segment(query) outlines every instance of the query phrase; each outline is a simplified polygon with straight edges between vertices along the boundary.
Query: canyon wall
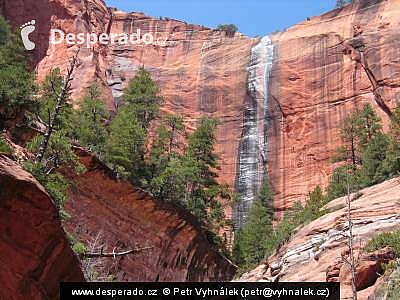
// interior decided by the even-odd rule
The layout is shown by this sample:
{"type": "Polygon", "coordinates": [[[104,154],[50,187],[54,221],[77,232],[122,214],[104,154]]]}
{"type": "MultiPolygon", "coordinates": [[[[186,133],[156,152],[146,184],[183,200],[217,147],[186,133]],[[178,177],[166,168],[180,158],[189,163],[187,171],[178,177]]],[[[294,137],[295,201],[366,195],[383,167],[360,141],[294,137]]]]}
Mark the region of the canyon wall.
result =
{"type": "MultiPolygon", "coordinates": [[[[149,69],[160,86],[165,100],[161,108],[163,114],[171,112],[182,114],[189,129],[195,128],[197,118],[203,114],[219,118],[223,123],[218,127],[216,150],[220,157],[219,180],[236,188],[241,195],[241,204],[236,212],[235,220],[244,219],[254,198],[254,191],[263,178],[264,170],[269,175],[276,195],[275,206],[278,212],[285,210],[296,201],[305,201],[309,192],[318,184],[325,186],[335,165],[331,161],[335,148],[340,145],[339,129],[345,116],[367,102],[372,103],[386,123],[388,119],[375,103],[369,79],[357,60],[358,50],[351,48],[360,43],[365,45],[364,54],[375,77],[387,106],[392,108],[397,104],[400,72],[398,58],[399,45],[398,20],[400,0],[361,0],[357,4],[334,10],[319,17],[312,17],[289,29],[271,36],[270,54],[273,59],[267,57],[265,42],[268,37],[253,39],[237,33],[233,36],[217,31],[164,17],[154,18],[138,13],[127,13],[106,7],[102,0],[67,0],[11,1],[0,0],[0,9],[14,25],[20,25],[31,19],[37,19],[38,29],[32,36],[40,46],[31,53],[40,79],[43,79],[51,67],[58,66],[64,71],[77,46],[64,44],[49,45],[49,28],[59,28],[67,33],[106,32],[111,34],[143,32],[168,39],[167,44],[137,45],[124,44],[106,45],[98,44],[88,49],[82,48],[72,84],[72,100],[79,106],[78,98],[92,81],[96,80],[103,86],[104,100],[112,111],[120,105],[122,92],[128,81],[142,65],[149,69]]],[[[232,213],[227,206],[228,217],[232,213]]]]}
{"type": "Polygon", "coordinates": [[[228,281],[232,279],[236,271],[236,267],[230,262],[210,244],[204,231],[194,216],[188,213],[182,208],[156,200],[147,193],[126,182],[117,180],[109,169],[91,155],[84,151],[79,151],[79,155],[87,170],[84,174],[72,178],[73,184],[70,189],[66,206],[66,211],[72,216],[64,224],[67,230],[85,244],[90,252],[121,252],[139,248],[149,248],[138,253],[114,258],[91,259],[82,263],[87,275],[94,271],[101,275],[113,274],[116,281],[228,281]]]}
{"type": "Polygon", "coordinates": [[[24,299],[38,300],[59,298],[59,282],[66,281],[78,282],[85,281],[79,261],[71,249],[60,222],[57,208],[42,186],[28,173],[21,168],[19,164],[4,155],[0,155],[0,262],[1,266],[0,273],[1,288],[0,293],[0,298],[13,300],[24,299]]]}
{"type": "MultiPolygon", "coordinates": [[[[11,2],[0,0],[0,10],[16,27],[32,19],[37,20],[38,29],[30,35],[38,46],[31,53],[40,81],[48,74],[51,68],[59,67],[64,73],[69,65],[69,61],[78,46],[65,43],[54,45],[49,44],[49,29],[59,29],[66,33],[88,33],[131,34],[141,30],[142,35],[149,32],[156,38],[168,39],[165,43],[147,45],[115,44],[103,45],[99,43],[89,48],[82,47],[72,83],[72,99],[75,105],[79,105],[79,98],[94,80],[102,85],[104,99],[110,110],[116,110],[121,102],[122,92],[139,67],[143,66],[151,72],[153,78],[160,86],[164,101],[161,107],[161,114],[174,113],[183,115],[189,131],[195,129],[197,120],[200,116],[205,115],[217,118],[222,122],[217,131],[216,151],[219,155],[221,168],[218,172],[220,182],[235,187],[238,169],[239,143],[241,139],[245,103],[250,101],[247,91],[247,69],[250,57],[250,48],[258,42],[238,33],[233,36],[201,26],[193,25],[166,17],[152,18],[140,13],[126,13],[113,8],[107,8],[101,0],[66,1],[54,0],[24,1],[20,0],[11,2]]],[[[231,215],[230,207],[226,207],[227,215],[231,215]]]]}
{"type": "MultiPolygon", "coordinates": [[[[268,281],[323,282],[328,281],[341,282],[341,299],[350,299],[352,294],[349,278],[350,271],[344,263],[342,257],[348,255],[347,237],[349,228],[348,226],[346,197],[342,197],[332,201],[325,207],[328,213],[301,228],[267,260],[269,264],[262,264],[257,268],[243,275],[239,280],[248,281],[258,281],[263,280],[268,281]]],[[[381,263],[386,260],[393,260],[395,256],[389,249],[382,249],[375,255],[364,253],[363,248],[370,239],[379,233],[397,230],[400,224],[400,195],[399,178],[395,178],[362,190],[357,194],[352,194],[352,216],[354,240],[353,242],[356,262],[356,280],[359,300],[367,300],[374,293],[375,289],[384,278],[378,279],[383,272],[381,263]]]]}
{"type": "Polygon", "coordinates": [[[305,201],[308,193],[318,184],[325,186],[335,166],[332,162],[333,151],[341,144],[339,130],[344,119],[351,112],[360,108],[366,102],[371,103],[386,124],[388,118],[375,102],[370,81],[357,59],[358,52],[348,45],[364,43],[365,47],[363,51],[369,66],[379,83],[386,105],[393,109],[400,100],[399,88],[400,78],[399,51],[399,28],[400,0],[381,1],[363,0],[357,4],[334,10],[319,17],[311,18],[283,32],[274,35],[275,56],[270,83],[271,124],[269,141],[270,152],[268,169],[274,188],[279,193],[275,204],[278,210],[283,210],[291,206],[296,201],[305,201]]]}

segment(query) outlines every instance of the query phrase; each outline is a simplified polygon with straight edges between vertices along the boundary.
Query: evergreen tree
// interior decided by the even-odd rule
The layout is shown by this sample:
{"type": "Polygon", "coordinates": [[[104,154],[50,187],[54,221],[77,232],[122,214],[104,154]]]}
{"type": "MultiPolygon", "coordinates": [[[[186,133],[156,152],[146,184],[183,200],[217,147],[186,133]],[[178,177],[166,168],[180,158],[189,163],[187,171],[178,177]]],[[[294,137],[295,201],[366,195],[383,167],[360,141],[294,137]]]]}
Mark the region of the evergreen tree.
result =
{"type": "Polygon", "coordinates": [[[134,78],[130,80],[128,85],[124,92],[124,105],[118,112],[116,116],[112,121],[109,129],[110,133],[108,138],[106,159],[118,173],[140,187],[147,187],[151,177],[150,172],[145,162],[145,144],[147,140],[148,127],[158,112],[160,103],[162,98],[159,95],[159,89],[157,85],[152,79],[150,73],[142,67],[138,71],[134,78]]]}
{"type": "Polygon", "coordinates": [[[167,155],[169,161],[171,157],[174,153],[176,153],[180,150],[179,147],[179,136],[184,136],[185,134],[185,129],[183,117],[179,115],[178,115],[171,114],[166,117],[166,123],[169,129],[168,140],[168,146],[167,155]]]}
{"type": "Polygon", "coordinates": [[[355,114],[355,124],[357,135],[358,145],[361,151],[365,150],[369,143],[371,139],[372,139],[381,133],[382,129],[381,122],[381,118],[377,115],[375,111],[369,103],[366,103],[363,107],[361,111],[355,114]]]}
{"type": "Polygon", "coordinates": [[[153,143],[150,154],[149,163],[149,168],[151,173],[150,175],[152,179],[160,175],[166,168],[169,160],[168,157],[168,144],[169,138],[171,134],[165,124],[161,123],[156,130],[156,136],[153,143]]]}
{"type": "Polygon", "coordinates": [[[346,5],[354,2],[354,0],[336,0],[336,7],[339,8],[340,8],[346,5]]]}
{"type": "Polygon", "coordinates": [[[379,133],[370,140],[363,154],[363,164],[362,173],[364,176],[364,185],[367,186],[375,184],[383,181],[388,178],[389,173],[387,169],[384,164],[389,146],[389,139],[384,133],[379,133]]]}
{"type": "MultiPolygon", "coordinates": [[[[77,173],[83,172],[84,168],[79,162],[78,158],[73,151],[70,137],[73,126],[73,114],[71,106],[67,102],[70,88],[69,81],[65,82],[62,78],[58,69],[54,69],[46,78],[41,86],[39,102],[39,107],[36,113],[38,119],[46,125],[46,133],[35,136],[27,145],[27,148],[36,155],[36,160],[25,162],[25,167],[46,189],[57,205],[60,213],[62,217],[66,217],[63,207],[66,198],[66,194],[68,187],[68,182],[60,172],[71,171],[77,173]]],[[[76,63],[74,58],[73,64],[76,63]]]]}
{"type": "Polygon", "coordinates": [[[250,210],[248,218],[243,228],[242,235],[241,247],[244,254],[244,263],[241,267],[247,269],[256,266],[265,258],[267,247],[266,249],[266,244],[268,237],[272,231],[272,224],[269,212],[262,204],[258,199],[253,205],[250,210]]]}
{"type": "Polygon", "coordinates": [[[124,93],[124,100],[127,105],[131,106],[134,116],[142,127],[145,129],[149,128],[150,123],[155,117],[159,109],[160,104],[162,99],[159,95],[159,88],[157,84],[153,81],[149,72],[142,66],[138,71],[134,78],[130,81],[124,93]]]}
{"type": "Polygon", "coordinates": [[[362,178],[361,171],[358,169],[354,169],[352,166],[347,165],[340,167],[335,169],[331,177],[330,176],[329,184],[327,188],[328,196],[329,200],[332,200],[336,198],[347,194],[347,182],[349,182],[351,192],[354,192],[358,190],[363,187],[364,180],[362,178]]]}
{"type": "Polygon", "coordinates": [[[387,147],[385,160],[382,162],[382,166],[386,173],[388,178],[392,177],[400,173],[400,106],[397,106],[392,115],[389,134],[388,133],[388,138],[389,142],[387,147]]]}
{"type": "Polygon", "coordinates": [[[353,114],[345,119],[342,127],[340,133],[344,145],[336,149],[337,154],[334,159],[337,161],[341,161],[350,162],[354,169],[360,163],[361,159],[361,155],[357,140],[358,135],[357,128],[357,114],[353,114]]]}
{"type": "Polygon", "coordinates": [[[188,183],[188,197],[186,197],[187,205],[190,211],[200,219],[205,221],[207,214],[207,209],[215,200],[220,194],[220,187],[216,180],[217,175],[215,170],[219,168],[218,163],[218,158],[214,151],[214,145],[216,140],[215,131],[218,123],[215,119],[205,118],[200,118],[198,127],[194,133],[189,136],[187,152],[184,158],[184,163],[187,169],[191,170],[192,174],[188,183]]]}
{"type": "Polygon", "coordinates": [[[377,162],[373,161],[378,157],[385,157],[385,153],[388,147],[388,142],[386,138],[382,133],[381,120],[374,110],[371,105],[366,103],[360,111],[355,112],[345,119],[341,132],[341,138],[345,145],[340,147],[335,151],[339,154],[334,158],[337,161],[344,161],[347,165],[337,168],[334,172],[330,180],[328,191],[329,199],[333,199],[340,196],[347,194],[347,182],[349,182],[352,191],[357,190],[378,181],[382,179],[384,175],[388,173],[383,165],[377,166],[377,162]],[[378,145],[385,148],[380,149],[381,153],[378,155],[376,148],[378,145]]]}
{"type": "MultiPolygon", "coordinates": [[[[55,68],[46,76],[45,80],[41,83],[40,90],[39,104],[40,104],[39,108],[36,113],[36,116],[38,120],[48,127],[50,123],[53,112],[57,102],[57,99],[63,87],[63,77],[60,72],[60,68],[55,68]]],[[[54,126],[54,130],[58,130],[62,129],[69,137],[74,131],[74,113],[73,109],[71,105],[68,101],[63,101],[61,109],[59,114],[55,121],[54,126]]]]}
{"type": "Polygon", "coordinates": [[[242,272],[258,265],[265,257],[268,251],[271,251],[270,246],[275,247],[269,241],[273,235],[272,221],[273,215],[272,203],[273,197],[273,193],[269,184],[268,181],[264,181],[257,195],[255,202],[251,208],[246,222],[243,227],[236,232],[232,252],[233,261],[240,266],[242,272]]]}
{"type": "Polygon", "coordinates": [[[77,126],[76,127],[76,135],[82,145],[88,147],[94,151],[99,155],[103,155],[107,133],[103,123],[108,117],[108,115],[104,104],[100,97],[100,93],[99,88],[96,84],[92,84],[88,89],[79,108],[76,113],[77,126]]]}
{"type": "Polygon", "coordinates": [[[216,127],[218,123],[216,120],[208,118],[201,118],[197,129],[189,136],[187,147],[183,152],[178,144],[177,135],[184,135],[184,129],[182,117],[170,116],[166,120],[166,125],[162,124],[159,128],[158,138],[152,150],[150,161],[154,169],[152,178],[149,185],[152,193],[158,198],[183,205],[200,220],[211,228],[216,230],[224,224],[224,212],[220,201],[223,200],[231,199],[231,194],[229,188],[225,185],[220,185],[216,180],[217,175],[215,171],[218,167],[218,156],[214,153],[215,135],[216,127]]]}
{"type": "Polygon", "coordinates": [[[221,24],[217,26],[217,30],[225,32],[226,36],[231,37],[233,37],[238,30],[238,27],[234,24],[221,24]]]}
{"type": "Polygon", "coordinates": [[[243,233],[242,228],[240,228],[234,232],[234,240],[232,248],[232,256],[233,262],[243,270],[239,270],[239,272],[242,271],[243,273],[247,269],[240,266],[244,266],[245,262],[245,256],[243,244],[243,233]]]}
{"type": "Polygon", "coordinates": [[[12,33],[9,26],[3,17],[0,15],[0,129],[4,128],[8,120],[14,119],[21,115],[25,110],[32,111],[36,109],[37,103],[33,97],[33,95],[36,89],[34,72],[31,71],[28,64],[28,59],[20,39],[16,34],[12,33]]]}
{"type": "MultiPolygon", "coordinates": [[[[50,138],[47,150],[42,160],[43,170],[45,174],[50,174],[59,171],[60,169],[69,168],[79,173],[82,167],[78,162],[78,158],[73,152],[70,138],[68,138],[66,131],[60,129],[52,134],[50,138]]],[[[38,150],[44,138],[44,135],[37,135],[27,144],[27,148],[33,153],[37,153],[38,150]]]]}
{"type": "Polygon", "coordinates": [[[395,141],[398,143],[400,143],[400,106],[397,106],[392,115],[391,120],[390,130],[390,134],[394,140],[395,141]]]}
{"type": "Polygon", "coordinates": [[[266,207],[269,214],[270,214],[271,220],[272,220],[274,212],[274,208],[273,203],[274,194],[272,190],[272,188],[268,180],[264,180],[260,187],[260,188],[256,196],[256,200],[257,199],[262,203],[264,207],[266,207]]]}
{"type": "Polygon", "coordinates": [[[171,114],[166,117],[159,126],[156,131],[156,137],[154,140],[150,155],[149,165],[151,172],[151,177],[153,178],[159,176],[166,168],[169,161],[174,157],[180,154],[179,152],[182,152],[183,146],[179,144],[179,137],[185,136],[185,129],[182,116],[173,115],[171,114]]]}
{"type": "Polygon", "coordinates": [[[131,106],[127,105],[121,109],[111,123],[109,129],[109,135],[107,141],[107,150],[106,159],[121,176],[130,180],[137,185],[142,186],[144,175],[144,146],[146,139],[146,133],[136,118],[131,106]]]}

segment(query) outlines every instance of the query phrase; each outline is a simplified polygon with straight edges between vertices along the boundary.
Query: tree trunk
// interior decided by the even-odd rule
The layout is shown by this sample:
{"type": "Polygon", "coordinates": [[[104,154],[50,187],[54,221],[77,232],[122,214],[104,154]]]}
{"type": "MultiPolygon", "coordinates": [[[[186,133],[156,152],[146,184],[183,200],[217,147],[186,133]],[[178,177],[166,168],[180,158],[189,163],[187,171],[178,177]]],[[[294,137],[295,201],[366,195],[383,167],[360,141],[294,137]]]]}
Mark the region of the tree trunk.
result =
{"type": "Polygon", "coordinates": [[[72,74],[77,61],[77,57],[79,52],[79,48],[71,61],[66,77],[64,78],[64,82],[60,93],[57,98],[55,107],[52,114],[44,136],[44,138],[40,146],[37,154],[35,160],[37,163],[42,161],[47,150],[50,139],[53,132],[55,124],[58,118],[61,111],[62,106],[65,102],[69,96],[70,84],[72,80],[72,74]]]}

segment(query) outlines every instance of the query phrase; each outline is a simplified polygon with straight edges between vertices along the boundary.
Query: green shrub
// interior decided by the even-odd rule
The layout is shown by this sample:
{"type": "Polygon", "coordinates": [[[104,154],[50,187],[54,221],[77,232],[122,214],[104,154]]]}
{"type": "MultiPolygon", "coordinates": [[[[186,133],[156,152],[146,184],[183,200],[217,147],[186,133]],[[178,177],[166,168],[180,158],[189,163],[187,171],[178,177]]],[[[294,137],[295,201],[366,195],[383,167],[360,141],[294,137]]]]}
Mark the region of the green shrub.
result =
{"type": "Polygon", "coordinates": [[[387,300],[396,300],[400,299],[400,270],[396,270],[392,275],[388,284],[387,300]]]}
{"type": "Polygon", "coordinates": [[[238,27],[234,24],[221,24],[217,26],[217,30],[225,32],[227,36],[232,37],[233,37],[238,30],[238,27]]]}
{"type": "Polygon", "coordinates": [[[77,243],[73,244],[72,249],[77,255],[81,257],[85,254],[87,250],[85,245],[84,244],[80,242],[75,242],[77,243]]]}
{"type": "Polygon", "coordinates": [[[60,216],[65,219],[68,215],[66,213],[63,209],[67,196],[67,190],[69,186],[67,181],[61,174],[57,172],[46,174],[45,169],[46,167],[42,164],[28,161],[24,163],[24,168],[33,175],[46,190],[51,197],[54,201],[56,205],[60,212],[60,216]]]}
{"type": "Polygon", "coordinates": [[[399,231],[381,233],[377,235],[370,240],[365,247],[366,252],[372,252],[385,247],[391,247],[395,252],[397,257],[400,257],[400,230],[397,230],[399,231]]]}
{"type": "Polygon", "coordinates": [[[368,299],[373,300],[396,300],[400,299],[400,269],[398,266],[391,274],[388,279],[387,282],[385,282],[379,287],[375,293],[368,298],[368,299]]]}
{"type": "Polygon", "coordinates": [[[6,142],[3,137],[0,137],[0,153],[11,154],[12,154],[12,150],[11,148],[6,142]]]}
{"type": "Polygon", "coordinates": [[[308,200],[303,207],[300,202],[295,203],[291,210],[287,212],[283,218],[273,230],[272,227],[272,218],[271,211],[268,207],[268,203],[271,203],[272,197],[272,192],[267,188],[260,188],[261,195],[265,195],[265,198],[259,197],[249,213],[249,219],[242,229],[238,230],[235,235],[235,239],[232,251],[234,262],[240,266],[239,275],[255,267],[264,259],[269,256],[291,237],[295,229],[318,218],[327,212],[321,209],[326,204],[328,200],[327,196],[323,194],[321,187],[317,186],[310,194],[308,200]]]}
{"type": "Polygon", "coordinates": [[[27,53],[22,45],[22,41],[17,33],[12,32],[10,27],[4,17],[0,16],[0,131],[7,126],[6,122],[10,120],[14,120],[23,114],[26,110],[31,111],[35,110],[37,104],[33,96],[36,89],[35,78],[35,74],[29,66],[27,53]]]}

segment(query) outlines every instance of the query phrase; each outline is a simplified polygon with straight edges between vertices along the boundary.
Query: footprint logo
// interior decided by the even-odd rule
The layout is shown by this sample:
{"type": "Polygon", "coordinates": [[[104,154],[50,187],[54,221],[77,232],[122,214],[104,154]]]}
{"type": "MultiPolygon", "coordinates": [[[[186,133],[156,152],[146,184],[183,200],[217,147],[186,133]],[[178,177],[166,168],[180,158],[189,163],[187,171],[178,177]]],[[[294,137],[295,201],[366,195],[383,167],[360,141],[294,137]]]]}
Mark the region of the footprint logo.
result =
{"type": "Polygon", "coordinates": [[[36,22],[37,21],[33,20],[31,21],[26,23],[21,26],[20,25],[21,31],[21,35],[24,46],[26,49],[27,50],[33,50],[35,47],[35,43],[31,42],[29,39],[29,34],[35,31],[36,27],[34,26],[36,22]]]}

